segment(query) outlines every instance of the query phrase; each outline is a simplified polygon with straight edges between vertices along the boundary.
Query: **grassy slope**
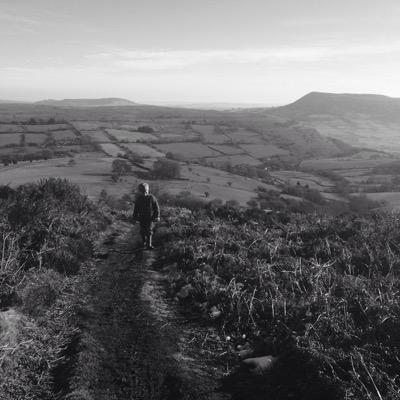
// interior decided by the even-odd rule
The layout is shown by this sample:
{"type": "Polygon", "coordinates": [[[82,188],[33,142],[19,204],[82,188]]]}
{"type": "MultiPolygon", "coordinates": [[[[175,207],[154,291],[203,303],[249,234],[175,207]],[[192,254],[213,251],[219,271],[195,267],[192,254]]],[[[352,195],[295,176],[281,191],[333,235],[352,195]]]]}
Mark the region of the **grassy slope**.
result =
{"type": "Polygon", "coordinates": [[[166,243],[160,262],[173,265],[170,276],[172,294],[182,297],[182,290],[188,293],[180,302],[210,325],[218,327],[222,341],[230,338],[231,347],[226,356],[227,362],[237,359],[236,347],[248,341],[255,355],[273,355],[279,358],[270,374],[261,378],[233,368],[226,384],[235,399],[262,399],[268,392],[271,399],[295,398],[300,399],[357,399],[374,398],[397,399],[400,395],[398,387],[400,328],[400,306],[397,294],[400,287],[398,268],[400,264],[400,251],[398,246],[400,227],[398,218],[391,215],[362,218],[346,217],[338,218],[292,215],[286,223],[265,219],[261,215],[239,214],[231,211],[224,215],[209,217],[204,213],[194,213],[178,219],[172,209],[167,223],[172,229],[161,239],[166,243]],[[210,317],[215,306],[222,315],[214,320],[210,317]]]}

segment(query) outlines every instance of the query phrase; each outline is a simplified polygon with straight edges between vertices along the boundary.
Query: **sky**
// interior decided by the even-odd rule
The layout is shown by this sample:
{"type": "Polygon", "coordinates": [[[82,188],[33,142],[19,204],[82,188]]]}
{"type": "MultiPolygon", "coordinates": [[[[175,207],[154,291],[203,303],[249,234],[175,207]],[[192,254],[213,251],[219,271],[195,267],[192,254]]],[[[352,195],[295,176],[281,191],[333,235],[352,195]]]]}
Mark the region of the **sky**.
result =
{"type": "Polygon", "coordinates": [[[0,99],[30,100],[74,98],[121,97],[142,103],[224,103],[276,105],[289,103],[312,91],[343,93],[377,93],[400,98],[400,1],[393,0],[148,0],[0,0],[0,99]]]}

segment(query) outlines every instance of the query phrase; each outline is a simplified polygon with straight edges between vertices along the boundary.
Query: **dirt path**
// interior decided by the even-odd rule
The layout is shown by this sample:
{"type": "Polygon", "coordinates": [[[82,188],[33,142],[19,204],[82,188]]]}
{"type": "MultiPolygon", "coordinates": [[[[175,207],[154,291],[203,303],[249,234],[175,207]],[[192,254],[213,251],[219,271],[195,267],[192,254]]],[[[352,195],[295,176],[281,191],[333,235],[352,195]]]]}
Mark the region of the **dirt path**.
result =
{"type": "Polygon", "coordinates": [[[163,274],[152,269],[155,256],[148,252],[132,252],[128,233],[110,248],[110,256],[99,264],[98,281],[94,282],[90,301],[82,319],[82,334],[72,362],[74,370],[67,389],[62,397],[71,400],[95,400],[162,399],[169,400],[226,399],[223,395],[217,392],[219,374],[218,369],[208,366],[199,358],[190,353],[190,341],[195,344],[196,340],[191,324],[179,317],[172,303],[165,296],[163,274]]]}

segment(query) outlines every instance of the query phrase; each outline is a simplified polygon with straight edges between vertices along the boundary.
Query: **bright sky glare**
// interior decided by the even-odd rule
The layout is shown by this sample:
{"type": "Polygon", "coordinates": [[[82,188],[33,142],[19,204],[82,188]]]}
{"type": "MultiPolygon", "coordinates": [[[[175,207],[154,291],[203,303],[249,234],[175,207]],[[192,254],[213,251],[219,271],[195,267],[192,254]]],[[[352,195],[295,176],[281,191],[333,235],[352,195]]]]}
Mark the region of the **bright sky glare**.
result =
{"type": "Polygon", "coordinates": [[[38,100],[46,98],[107,97],[123,97],[139,102],[215,102],[281,104],[290,102],[311,91],[374,93],[400,97],[400,2],[396,0],[335,0],[201,0],[0,0],[0,99],[25,100],[38,100]]]}

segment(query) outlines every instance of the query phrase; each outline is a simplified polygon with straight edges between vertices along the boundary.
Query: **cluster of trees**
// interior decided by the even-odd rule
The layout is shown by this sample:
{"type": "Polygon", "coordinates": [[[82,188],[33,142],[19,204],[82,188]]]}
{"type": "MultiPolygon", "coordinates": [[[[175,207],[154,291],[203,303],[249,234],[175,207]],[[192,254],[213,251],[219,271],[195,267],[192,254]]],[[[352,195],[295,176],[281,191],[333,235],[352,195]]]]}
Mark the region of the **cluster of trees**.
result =
{"type": "Polygon", "coordinates": [[[146,125],[144,126],[139,126],[137,129],[138,132],[145,133],[154,133],[154,129],[151,127],[146,125]]]}
{"type": "Polygon", "coordinates": [[[7,166],[11,164],[16,164],[21,161],[28,161],[32,162],[38,160],[46,160],[50,159],[54,157],[54,152],[48,149],[44,149],[34,153],[18,154],[10,154],[2,155],[1,158],[1,163],[5,166],[7,166]]]}
{"type": "Polygon", "coordinates": [[[283,193],[302,198],[316,204],[322,205],[326,203],[325,199],[317,189],[311,189],[308,185],[302,186],[298,181],[297,185],[288,185],[283,189],[283,193]]]}
{"type": "Polygon", "coordinates": [[[112,165],[111,177],[114,182],[117,182],[120,178],[121,176],[129,174],[132,170],[132,166],[130,162],[124,159],[117,159],[113,160],[112,165]]]}
{"type": "Polygon", "coordinates": [[[212,162],[201,161],[202,165],[209,166],[223,170],[233,174],[255,179],[262,179],[266,183],[272,183],[272,179],[267,169],[258,167],[251,166],[246,164],[233,165],[228,162],[224,164],[215,164],[212,162]]]}
{"type": "MultiPolygon", "coordinates": [[[[179,179],[181,176],[181,166],[179,162],[171,160],[161,158],[154,162],[152,169],[146,174],[148,178],[161,179],[179,179]]],[[[120,178],[122,176],[130,174],[132,171],[132,163],[135,163],[136,158],[133,153],[129,153],[120,158],[113,160],[112,165],[111,175],[113,181],[117,182],[120,178]]]]}
{"type": "Polygon", "coordinates": [[[156,178],[161,179],[179,179],[181,176],[181,166],[179,162],[173,160],[161,159],[161,158],[154,162],[152,171],[152,175],[156,178]]]}
{"type": "Polygon", "coordinates": [[[36,125],[36,124],[43,125],[51,125],[56,124],[65,123],[65,120],[57,120],[53,117],[47,118],[49,119],[36,118],[32,117],[27,121],[22,123],[25,123],[23,124],[36,125]]]}

